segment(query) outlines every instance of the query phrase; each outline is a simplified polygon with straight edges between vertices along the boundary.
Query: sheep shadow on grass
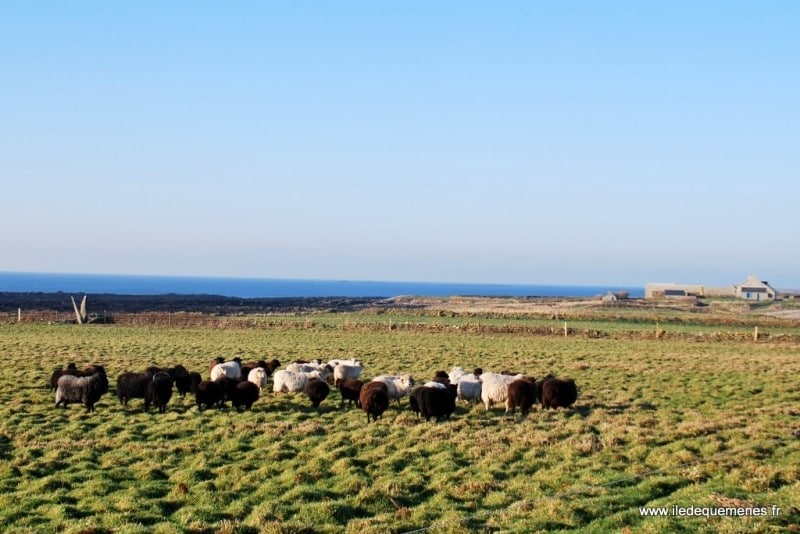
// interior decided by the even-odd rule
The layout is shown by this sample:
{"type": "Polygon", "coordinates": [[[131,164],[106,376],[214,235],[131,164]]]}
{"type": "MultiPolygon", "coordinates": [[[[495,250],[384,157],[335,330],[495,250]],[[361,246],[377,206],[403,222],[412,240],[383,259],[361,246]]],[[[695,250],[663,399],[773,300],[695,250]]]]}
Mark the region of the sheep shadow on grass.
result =
{"type": "Polygon", "coordinates": [[[11,440],[5,435],[0,435],[0,461],[6,461],[11,459],[12,455],[13,445],[11,440]]]}
{"type": "MultiPolygon", "coordinates": [[[[592,414],[595,411],[599,409],[611,414],[620,414],[628,410],[633,406],[629,403],[611,403],[607,404],[603,403],[597,404],[583,404],[579,405],[577,404],[562,410],[573,410],[585,418],[592,414]]],[[[655,410],[655,406],[649,403],[641,403],[640,406],[642,409],[655,410]]],[[[563,409],[557,409],[560,411],[563,409]]]]}

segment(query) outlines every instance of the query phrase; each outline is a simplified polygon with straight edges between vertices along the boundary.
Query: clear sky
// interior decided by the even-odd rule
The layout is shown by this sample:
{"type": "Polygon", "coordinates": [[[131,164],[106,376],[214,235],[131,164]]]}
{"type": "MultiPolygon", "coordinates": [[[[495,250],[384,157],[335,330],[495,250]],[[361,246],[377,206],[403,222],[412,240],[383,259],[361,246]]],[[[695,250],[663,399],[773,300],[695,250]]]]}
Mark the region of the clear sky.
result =
{"type": "Polygon", "coordinates": [[[0,14],[0,271],[70,272],[497,283],[639,285],[651,281],[728,285],[754,273],[779,288],[800,288],[800,258],[796,239],[800,218],[800,3],[793,1],[395,1],[290,1],[259,2],[149,1],[1,2],[0,14]]]}

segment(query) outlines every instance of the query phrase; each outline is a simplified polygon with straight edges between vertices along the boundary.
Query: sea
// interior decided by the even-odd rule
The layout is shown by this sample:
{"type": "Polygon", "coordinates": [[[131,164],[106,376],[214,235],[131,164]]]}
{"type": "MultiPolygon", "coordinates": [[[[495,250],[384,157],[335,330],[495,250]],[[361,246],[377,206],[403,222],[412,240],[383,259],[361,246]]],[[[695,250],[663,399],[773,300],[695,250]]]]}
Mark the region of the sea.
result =
{"type": "Polygon", "coordinates": [[[0,292],[59,292],[83,294],[152,295],[174,294],[197,295],[212,295],[243,298],[319,297],[373,297],[388,298],[400,296],[425,296],[438,297],[461,296],[526,297],[591,297],[605,295],[609,292],[627,291],[630,298],[640,298],[644,296],[644,287],[588,285],[537,285],[390,281],[325,280],[301,279],[214,277],[99,274],[66,274],[11,272],[0,272],[0,292]]]}

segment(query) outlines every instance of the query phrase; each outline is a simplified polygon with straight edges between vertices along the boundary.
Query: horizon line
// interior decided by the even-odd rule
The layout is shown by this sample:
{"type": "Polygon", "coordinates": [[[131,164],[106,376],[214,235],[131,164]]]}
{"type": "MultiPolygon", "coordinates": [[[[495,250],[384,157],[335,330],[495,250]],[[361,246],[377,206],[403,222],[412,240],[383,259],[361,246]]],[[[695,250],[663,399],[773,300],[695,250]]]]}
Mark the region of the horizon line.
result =
{"type": "Polygon", "coordinates": [[[645,284],[591,283],[568,283],[564,282],[556,283],[463,281],[421,280],[399,280],[352,278],[342,278],[276,277],[252,275],[239,275],[163,274],[76,272],[39,271],[0,271],[0,275],[70,276],[125,277],[147,278],[206,279],[291,281],[337,283],[378,283],[393,284],[458,285],[506,286],[557,287],[617,287],[622,289],[639,288],[644,288],[645,284]]]}

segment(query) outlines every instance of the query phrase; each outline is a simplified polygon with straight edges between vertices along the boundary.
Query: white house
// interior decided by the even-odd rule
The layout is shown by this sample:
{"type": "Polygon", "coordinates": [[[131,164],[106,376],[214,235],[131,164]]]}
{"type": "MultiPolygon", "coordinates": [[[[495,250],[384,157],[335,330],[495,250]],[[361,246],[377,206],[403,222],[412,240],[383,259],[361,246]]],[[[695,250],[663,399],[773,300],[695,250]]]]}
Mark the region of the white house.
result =
{"type": "Polygon", "coordinates": [[[645,298],[651,299],[668,298],[704,297],[734,297],[748,300],[763,301],[777,300],[778,293],[766,282],[755,276],[750,276],[742,284],[723,287],[712,287],[695,284],[653,283],[648,283],[645,288],[645,298]]]}
{"type": "Polygon", "coordinates": [[[760,301],[765,300],[775,300],[777,297],[777,293],[766,281],[762,281],[756,276],[749,276],[742,284],[734,286],[736,297],[744,299],[760,301]]]}

